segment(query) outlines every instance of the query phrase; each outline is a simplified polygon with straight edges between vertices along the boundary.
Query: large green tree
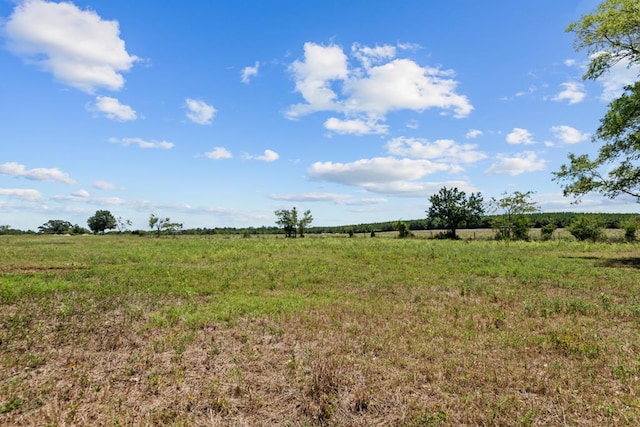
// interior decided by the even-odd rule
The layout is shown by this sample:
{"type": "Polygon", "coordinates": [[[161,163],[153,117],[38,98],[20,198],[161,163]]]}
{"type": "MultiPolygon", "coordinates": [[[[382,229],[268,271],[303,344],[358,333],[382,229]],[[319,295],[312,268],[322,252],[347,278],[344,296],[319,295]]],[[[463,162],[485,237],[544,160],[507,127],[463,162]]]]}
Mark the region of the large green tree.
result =
{"type": "MultiPolygon", "coordinates": [[[[610,103],[607,111],[593,137],[593,142],[601,143],[597,156],[569,154],[569,164],[562,165],[559,171],[554,173],[554,179],[562,183],[565,196],[574,196],[578,200],[587,193],[599,192],[610,198],[625,194],[633,197],[640,201],[640,80],[625,87],[622,95],[610,103]]],[[[575,34],[575,46],[577,50],[586,50],[591,59],[583,79],[596,80],[617,64],[622,63],[630,67],[640,67],[640,2],[636,0],[606,0],[601,3],[594,12],[583,16],[577,21],[569,25],[567,31],[575,34]]]]}
{"type": "Polygon", "coordinates": [[[70,233],[74,226],[70,222],[63,220],[55,219],[57,220],[50,220],[38,227],[39,232],[47,234],[63,234],[70,233]]]}
{"type": "Polygon", "coordinates": [[[116,218],[112,215],[110,211],[106,210],[97,210],[95,214],[88,219],[87,223],[90,229],[94,233],[103,233],[107,230],[110,230],[116,228],[116,218]]]}
{"type": "Polygon", "coordinates": [[[430,197],[430,205],[427,211],[426,210],[428,219],[440,224],[448,231],[446,235],[450,238],[455,239],[457,238],[456,230],[463,225],[470,225],[478,222],[484,213],[484,205],[481,193],[472,193],[467,197],[466,193],[455,188],[451,188],[443,187],[435,194],[430,197]]]}

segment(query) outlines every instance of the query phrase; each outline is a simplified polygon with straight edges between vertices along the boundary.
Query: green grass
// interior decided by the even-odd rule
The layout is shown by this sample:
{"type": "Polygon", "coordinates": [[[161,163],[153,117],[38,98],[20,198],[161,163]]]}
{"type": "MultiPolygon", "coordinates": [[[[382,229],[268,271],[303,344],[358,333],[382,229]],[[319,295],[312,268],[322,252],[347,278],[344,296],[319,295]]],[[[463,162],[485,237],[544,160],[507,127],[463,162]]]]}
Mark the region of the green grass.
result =
{"type": "Polygon", "coordinates": [[[408,425],[640,425],[640,263],[637,245],[580,243],[562,239],[548,242],[441,241],[424,239],[309,237],[304,239],[192,237],[167,238],[108,236],[0,236],[0,424],[19,425],[101,424],[106,425],[408,425]]]}

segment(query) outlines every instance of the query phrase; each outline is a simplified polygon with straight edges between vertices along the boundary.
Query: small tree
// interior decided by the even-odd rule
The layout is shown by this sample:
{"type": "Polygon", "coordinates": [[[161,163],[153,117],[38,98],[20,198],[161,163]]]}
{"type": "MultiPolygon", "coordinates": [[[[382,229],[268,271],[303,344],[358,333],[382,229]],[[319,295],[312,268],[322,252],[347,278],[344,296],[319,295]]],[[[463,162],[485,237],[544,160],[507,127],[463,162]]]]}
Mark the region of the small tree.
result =
{"type": "Polygon", "coordinates": [[[297,220],[297,212],[294,207],[291,211],[284,209],[274,211],[277,219],[275,223],[283,227],[285,234],[287,238],[295,237],[296,226],[297,220]]]}
{"type": "Polygon", "coordinates": [[[90,229],[94,233],[103,233],[104,235],[105,230],[108,230],[116,228],[116,220],[109,210],[97,210],[95,214],[88,219],[87,223],[90,229]]]}
{"type": "Polygon", "coordinates": [[[304,232],[307,227],[308,226],[312,223],[313,219],[313,217],[310,210],[306,210],[305,212],[304,210],[303,216],[298,222],[298,230],[300,237],[304,237],[304,232]]]}
{"type": "Polygon", "coordinates": [[[307,226],[314,220],[310,210],[304,211],[302,218],[298,219],[298,212],[296,207],[294,207],[290,210],[283,209],[274,211],[277,219],[275,223],[283,227],[287,238],[292,238],[291,237],[295,238],[299,232],[300,237],[304,237],[304,232],[307,226]]]}
{"type": "Polygon", "coordinates": [[[122,217],[118,216],[116,219],[116,228],[118,232],[122,233],[128,230],[128,227],[132,226],[132,221],[128,219],[123,219],[122,217]]]}
{"type": "Polygon", "coordinates": [[[431,204],[427,212],[428,220],[434,221],[441,224],[447,230],[446,237],[453,239],[457,239],[456,230],[461,226],[476,223],[480,220],[484,212],[483,199],[480,193],[471,193],[468,198],[466,193],[455,188],[449,189],[443,186],[438,193],[431,196],[429,200],[431,204]]]}
{"type": "Polygon", "coordinates": [[[588,240],[595,242],[604,238],[604,228],[601,220],[597,217],[589,215],[579,215],[566,229],[577,239],[581,241],[588,240]]]}
{"type": "Polygon", "coordinates": [[[517,191],[511,194],[503,193],[503,197],[499,199],[492,198],[491,203],[496,211],[502,211],[501,215],[492,221],[492,225],[496,232],[497,239],[516,240],[529,240],[529,230],[531,226],[530,218],[526,214],[532,213],[538,211],[536,203],[531,200],[532,190],[525,193],[517,191]]]}
{"type": "Polygon", "coordinates": [[[410,230],[407,224],[403,221],[400,220],[394,223],[394,227],[398,232],[398,238],[405,238],[413,236],[413,234],[410,230]]]}
{"type": "Polygon", "coordinates": [[[149,228],[152,230],[156,229],[157,237],[160,237],[162,230],[167,228],[167,223],[168,225],[171,221],[169,217],[163,218],[158,217],[154,214],[151,214],[149,220],[149,228]]]}
{"type": "Polygon", "coordinates": [[[182,223],[176,223],[170,222],[170,218],[166,218],[166,220],[162,225],[162,229],[166,231],[168,233],[174,236],[180,232],[182,231],[183,225],[182,223]]]}

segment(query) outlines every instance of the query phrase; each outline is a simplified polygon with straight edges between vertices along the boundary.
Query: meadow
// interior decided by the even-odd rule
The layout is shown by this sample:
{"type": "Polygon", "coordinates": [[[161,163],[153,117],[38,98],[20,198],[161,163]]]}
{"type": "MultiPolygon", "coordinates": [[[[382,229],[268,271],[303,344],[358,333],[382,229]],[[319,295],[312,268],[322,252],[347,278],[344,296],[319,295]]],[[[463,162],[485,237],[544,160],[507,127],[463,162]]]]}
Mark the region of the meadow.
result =
{"type": "Polygon", "coordinates": [[[566,238],[545,242],[448,241],[414,238],[325,236],[294,239],[269,236],[237,238],[185,236],[156,238],[127,235],[83,236],[0,236],[0,425],[28,426],[117,425],[228,426],[295,426],[580,425],[640,425],[640,254],[636,243],[579,243],[566,238]]]}

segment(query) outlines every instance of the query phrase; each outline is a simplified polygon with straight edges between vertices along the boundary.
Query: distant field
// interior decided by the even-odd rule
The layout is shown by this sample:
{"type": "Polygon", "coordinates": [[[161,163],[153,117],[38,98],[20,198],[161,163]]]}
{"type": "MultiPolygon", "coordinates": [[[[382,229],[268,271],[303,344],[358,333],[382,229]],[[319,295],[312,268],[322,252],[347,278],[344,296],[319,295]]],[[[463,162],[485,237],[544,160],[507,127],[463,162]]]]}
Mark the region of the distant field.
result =
{"type": "Polygon", "coordinates": [[[638,245],[581,243],[561,238],[552,242],[508,243],[478,239],[450,242],[424,239],[313,237],[303,239],[196,237],[162,238],[127,236],[0,236],[0,425],[71,425],[278,426],[595,425],[640,425],[640,253],[638,245]]]}

